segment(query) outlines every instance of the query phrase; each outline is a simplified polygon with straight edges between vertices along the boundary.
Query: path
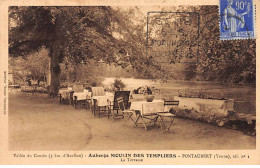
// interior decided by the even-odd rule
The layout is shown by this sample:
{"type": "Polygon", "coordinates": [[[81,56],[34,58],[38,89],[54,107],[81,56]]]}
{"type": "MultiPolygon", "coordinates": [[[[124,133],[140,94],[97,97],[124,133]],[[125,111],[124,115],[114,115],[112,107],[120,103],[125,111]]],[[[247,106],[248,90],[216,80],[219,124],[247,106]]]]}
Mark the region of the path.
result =
{"type": "Polygon", "coordinates": [[[59,105],[58,99],[49,99],[45,96],[33,95],[11,95],[9,98],[9,146],[10,150],[136,150],[140,149],[147,150],[182,150],[186,149],[193,150],[198,149],[203,150],[226,149],[255,149],[256,137],[246,135],[241,132],[234,130],[222,128],[195,121],[180,119],[176,119],[176,124],[172,127],[175,133],[166,133],[162,134],[159,129],[153,128],[147,131],[142,128],[132,128],[129,126],[123,126],[123,119],[114,120],[103,117],[102,118],[94,117],[91,112],[84,109],[79,109],[75,110],[73,107],[66,105],[59,105]]]}

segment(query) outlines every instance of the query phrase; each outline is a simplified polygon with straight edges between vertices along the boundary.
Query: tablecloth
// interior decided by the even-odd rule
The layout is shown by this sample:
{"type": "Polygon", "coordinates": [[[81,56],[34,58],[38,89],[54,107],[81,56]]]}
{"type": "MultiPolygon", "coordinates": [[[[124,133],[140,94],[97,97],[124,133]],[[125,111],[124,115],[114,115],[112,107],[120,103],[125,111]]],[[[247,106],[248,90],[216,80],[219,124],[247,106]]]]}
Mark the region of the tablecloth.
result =
{"type": "Polygon", "coordinates": [[[94,96],[93,95],[92,100],[97,100],[97,106],[108,106],[110,101],[112,102],[114,98],[114,97],[110,95],[107,95],[103,96],[94,96]]]}
{"type": "Polygon", "coordinates": [[[77,100],[82,100],[91,99],[91,92],[80,92],[76,93],[73,93],[73,98],[74,100],[76,95],[77,96],[77,100]]]}
{"type": "Polygon", "coordinates": [[[60,89],[58,93],[60,94],[62,98],[67,99],[71,98],[70,97],[70,92],[72,92],[72,89],[68,88],[70,89],[65,88],[67,89],[60,89]]]}
{"type": "Polygon", "coordinates": [[[153,100],[153,102],[142,101],[132,102],[131,103],[130,110],[139,110],[141,113],[141,115],[150,114],[154,113],[163,112],[164,110],[164,101],[162,100],[153,100]]]}

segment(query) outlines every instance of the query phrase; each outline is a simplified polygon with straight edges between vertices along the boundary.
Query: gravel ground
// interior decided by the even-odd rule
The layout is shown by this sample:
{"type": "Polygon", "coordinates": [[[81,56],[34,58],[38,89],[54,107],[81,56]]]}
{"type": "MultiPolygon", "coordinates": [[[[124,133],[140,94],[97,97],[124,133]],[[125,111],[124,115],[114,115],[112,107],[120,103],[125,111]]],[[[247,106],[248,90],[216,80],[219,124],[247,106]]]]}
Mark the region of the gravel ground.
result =
{"type": "Polygon", "coordinates": [[[209,150],[248,149],[255,149],[256,145],[256,137],[246,135],[239,131],[219,127],[200,122],[183,119],[176,119],[171,131],[162,134],[160,130],[154,127],[146,131],[141,127],[137,127],[131,128],[130,125],[123,125],[124,119],[119,119],[113,120],[106,117],[94,117],[90,111],[83,108],[75,109],[68,105],[60,105],[58,99],[50,99],[44,94],[37,94],[33,95],[27,94],[13,94],[9,96],[9,149],[12,150],[209,150]]]}

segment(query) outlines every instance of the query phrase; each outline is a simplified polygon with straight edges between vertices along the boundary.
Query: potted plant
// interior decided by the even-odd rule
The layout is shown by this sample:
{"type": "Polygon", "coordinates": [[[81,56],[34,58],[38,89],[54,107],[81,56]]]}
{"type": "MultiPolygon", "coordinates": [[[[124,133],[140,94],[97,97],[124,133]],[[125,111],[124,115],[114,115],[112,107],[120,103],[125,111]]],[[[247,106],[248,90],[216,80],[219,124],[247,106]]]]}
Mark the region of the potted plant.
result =
{"type": "Polygon", "coordinates": [[[153,101],[155,97],[152,93],[152,91],[147,85],[147,87],[146,94],[147,92],[146,99],[147,102],[152,102],[153,101]]]}
{"type": "Polygon", "coordinates": [[[154,100],[155,96],[156,95],[153,95],[157,93],[155,92],[159,90],[157,89],[153,86],[154,87],[143,86],[141,87],[140,87],[136,89],[133,90],[132,99],[134,99],[134,101],[143,101],[152,102],[154,100]]]}
{"type": "Polygon", "coordinates": [[[121,82],[123,81],[119,79],[115,79],[113,84],[115,89],[116,90],[120,91],[124,89],[126,86],[124,82],[121,82]]]}

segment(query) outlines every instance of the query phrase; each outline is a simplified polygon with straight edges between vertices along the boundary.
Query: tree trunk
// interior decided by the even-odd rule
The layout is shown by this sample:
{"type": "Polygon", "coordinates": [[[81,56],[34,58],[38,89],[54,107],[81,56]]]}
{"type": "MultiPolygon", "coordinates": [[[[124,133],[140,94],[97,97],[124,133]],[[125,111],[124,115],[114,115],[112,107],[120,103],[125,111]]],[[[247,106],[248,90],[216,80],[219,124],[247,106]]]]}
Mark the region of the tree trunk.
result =
{"type": "Polygon", "coordinates": [[[61,19],[57,15],[55,22],[55,31],[53,40],[51,44],[50,51],[50,61],[51,79],[50,83],[49,96],[52,97],[57,97],[60,85],[60,77],[61,71],[59,63],[60,63],[61,49],[61,19]]]}
{"type": "Polygon", "coordinates": [[[51,97],[57,97],[60,84],[60,65],[59,67],[60,59],[60,44],[58,40],[53,41],[53,42],[50,54],[51,58],[50,59],[50,63],[51,77],[49,93],[51,97]]]}
{"type": "Polygon", "coordinates": [[[51,84],[50,80],[51,82],[51,69],[50,58],[49,56],[49,61],[47,75],[47,80],[46,78],[47,82],[47,86],[50,86],[51,84]]]}

